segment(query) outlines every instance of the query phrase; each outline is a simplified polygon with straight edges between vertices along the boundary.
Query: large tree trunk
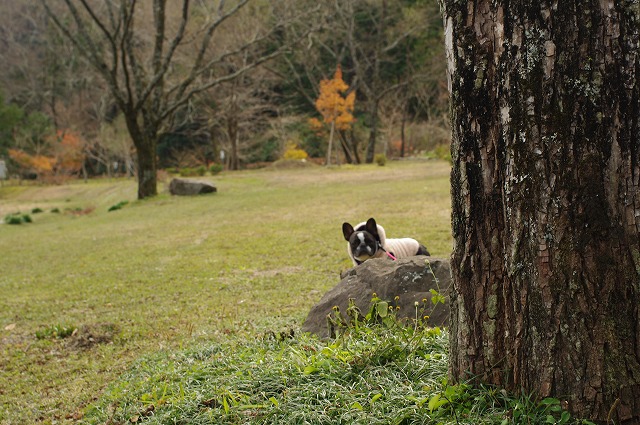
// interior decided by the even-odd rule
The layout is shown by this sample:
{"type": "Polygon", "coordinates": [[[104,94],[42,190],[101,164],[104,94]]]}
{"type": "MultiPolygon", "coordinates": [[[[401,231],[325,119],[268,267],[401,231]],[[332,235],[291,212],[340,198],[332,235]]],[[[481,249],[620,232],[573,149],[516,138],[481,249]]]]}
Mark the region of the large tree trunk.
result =
{"type": "Polygon", "coordinates": [[[454,380],[490,383],[518,392],[522,389],[539,397],[553,396],[567,400],[571,413],[599,422],[640,423],[640,83],[639,9],[636,1],[559,2],[442,0],[452,107],[452,219],[454,239],[450,371],[454,380]]]}
{"type": "Polygon", "coordinates": [[[137,170],[138,174],[138,200],[157,195],[157,172],[156,149],[156,145],[155,140],[151,139],[152,140],[147,140],[143,143],[137,143],[136,148],[138,164],[137,170]]]}
{"type": "Polygon", "coordinates": [[[136,149],[137,159],[138,191],[138,200],[157,195],[157,161],[156,148],[157,142],[155,138],[158,132],[152,129],[142,130],[138,124],[134,113],[125,113],[125,119],[129,133],[136,149]]]}

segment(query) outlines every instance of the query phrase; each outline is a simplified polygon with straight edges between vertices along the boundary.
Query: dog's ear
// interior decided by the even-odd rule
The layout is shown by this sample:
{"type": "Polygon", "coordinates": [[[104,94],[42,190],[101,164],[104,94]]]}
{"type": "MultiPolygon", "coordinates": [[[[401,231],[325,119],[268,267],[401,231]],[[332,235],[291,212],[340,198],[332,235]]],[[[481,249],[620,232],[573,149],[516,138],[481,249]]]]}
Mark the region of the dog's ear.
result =
{"type": "Polygon", "coordinates": [[[369,233],[374,236],[375,239],[379,241],[379,237],[378,233],[377,224],[374,218],[369,218],[366,223],[365,230],[369,233]]]}
{"type": "Polygon", "coordinates": [[[345,240],[349,241],[350,237],[354,232],[353,226],[346,222],[342,224],[342,229],[345,240]]]}

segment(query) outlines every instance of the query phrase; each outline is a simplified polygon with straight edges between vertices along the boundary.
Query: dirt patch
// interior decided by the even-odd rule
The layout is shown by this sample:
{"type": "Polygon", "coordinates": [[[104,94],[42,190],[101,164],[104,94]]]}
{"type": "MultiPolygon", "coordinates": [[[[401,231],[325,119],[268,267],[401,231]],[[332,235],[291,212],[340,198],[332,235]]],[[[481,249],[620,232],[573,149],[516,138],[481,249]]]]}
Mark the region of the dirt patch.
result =
{"type": "Polygon", "coordinates": [[[97,324],[83,325],[74,331],[72,335],[65,340],[68,348],[80,350],[86,350],[98,344],[104,344],[112,342],[114,338],[120,331],[119,326],[112,323],[105,323],[101,324],[97,324]]]}
{"type": "Polygon", "coordinates": [[[281,275],[286,275],[298,273],[302,272],[303,268],[299,266],[287,266],[276,269],[273,269],[257,271],[253,272],[253,278],[265,277],[269,278],[281,275]]]}
{"type": "Polygon", "coordinates": [[[318,166],[317,164],[311,161],[307,160],[282,159],[274,162],[271,166],[274,169],[278,170],[297,169],[302,169],[313,168],[318,166]]]}

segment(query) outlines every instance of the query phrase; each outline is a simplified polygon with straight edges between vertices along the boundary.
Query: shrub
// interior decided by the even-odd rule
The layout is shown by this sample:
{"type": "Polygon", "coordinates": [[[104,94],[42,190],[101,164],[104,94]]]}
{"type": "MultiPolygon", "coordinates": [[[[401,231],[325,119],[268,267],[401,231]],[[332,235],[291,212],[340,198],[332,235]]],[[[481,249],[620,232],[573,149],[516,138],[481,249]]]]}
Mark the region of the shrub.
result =
{"type": "Polygon", "coordinates": [[[219,174],[222,170],[223,172],[224,166],[221,164],[215,163],[210,166],[210,173],[213,175],[219,174]]]}
{"type": "Polygon", "coordinates": [[[386,163],[387,159],[385,154],[376,154],[374,158],[375,163],[379,165],[380,166],[384,166],[386,163]]]}
{"type": "Polygon", "coordinates": [[[283,159],[288,160],[301,160],[309,158],[307,152],[303,150],[292,144],[289,144],[283,155],[283,159]]]}
{"type": "Polygon", "coordinates": [[[33,208],[31,211],[32,214],[42,213],[44,211],[40,208],[33,208]]]}
{"type": "Polygon", "coordinates": [[[32,219],[30,215],[28,214],[24,214],[17,212],[18,213],[9,214],[3,218],[6,224],[17,225],[24,223],[32,223],[32,219]]]}
{"type": "Polygon", "coordinates": [[[6,224],[17,225],[22,224],[22,220],[21,216],[13,214],[8,214],[10,215],[5,216],[4,220],[6,224]]]}
{"type": "Polygon", "coordinates": [[[449,144],[442,144],[437,146],[432,150],[427,153],[427,158],[440,159],[448,161],[450,163],[452,162],[450,146],[449,144]]]}
{"type": "Polygon", "coordinates": [[[54,213],[60,213],[60,209],[56,207],[56,208],[51,209],[51,211],[49,212],[54,213]]]}
{"type": "Polygon", "coordinates": [[[121,209],[123,207],[128,204],[128,201],[124,200],[126,201],[122,201],[112,206],[108,209],[108,213],[109,212],[121,209]]]}
{"type": "Polygon", "coordinates": [[[198,166],[200,167],[193,168],[189,168],[187,167],[180,169],[180,176],[185,177],[204,176],[206,173],[206,167],[204,166],[198,166]]]}

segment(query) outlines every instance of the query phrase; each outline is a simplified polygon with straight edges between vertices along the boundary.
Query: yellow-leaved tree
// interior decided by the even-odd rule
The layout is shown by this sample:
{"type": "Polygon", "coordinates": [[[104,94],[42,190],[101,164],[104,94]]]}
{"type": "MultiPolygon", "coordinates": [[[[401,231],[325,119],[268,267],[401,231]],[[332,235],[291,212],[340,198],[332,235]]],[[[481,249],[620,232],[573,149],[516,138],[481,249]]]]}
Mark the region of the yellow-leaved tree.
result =
{"type": "Polygon", "coordinates": [[[340,130],[349,130],[355,119],[352,114],[354,109],[355,99],[355,90],[343,96],[349,90],[349,86],[344,82],[340,65],[338,65],[333,78],[329,80],[325,79],[320,82],[319,96],[315,103],[316,108],[322,116],[324,123],[330,126],[330,130],[326,164],[330,166],[332,148],[334,133],[336,127],[340,130]]]}

